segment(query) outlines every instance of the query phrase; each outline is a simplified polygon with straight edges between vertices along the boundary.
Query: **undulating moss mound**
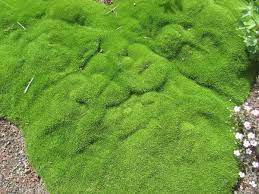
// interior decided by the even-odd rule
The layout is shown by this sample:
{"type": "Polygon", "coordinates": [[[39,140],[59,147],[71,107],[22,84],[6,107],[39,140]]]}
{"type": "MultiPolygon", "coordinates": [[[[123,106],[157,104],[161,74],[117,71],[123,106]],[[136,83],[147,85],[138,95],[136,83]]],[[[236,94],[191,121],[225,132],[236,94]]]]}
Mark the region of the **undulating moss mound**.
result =
{"type": "Polygon", "coordinates": [[[98,3],[94,0],[0,0],[0,116],[4,116],[20,125],[25,136],[30,160],[46,184],[51,193],[194,193],[231,193],[237,178],[238,167],[232,153],[235,146],[232,134],[228,108],[242,101],[247,94],[255,70],[249,64],[243,43],[236,30],[236,23],[243,0],[117,0],[110,6],[98,3]],[[27,85],[28,91],[24,92],[27,85]]]}

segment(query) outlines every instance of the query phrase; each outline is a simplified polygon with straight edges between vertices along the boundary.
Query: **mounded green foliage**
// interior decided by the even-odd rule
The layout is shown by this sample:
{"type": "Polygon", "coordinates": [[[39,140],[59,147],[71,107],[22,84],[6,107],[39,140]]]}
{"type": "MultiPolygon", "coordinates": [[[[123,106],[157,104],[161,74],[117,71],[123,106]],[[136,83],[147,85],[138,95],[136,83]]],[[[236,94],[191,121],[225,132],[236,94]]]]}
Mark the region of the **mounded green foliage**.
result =
{"type": "Polygon", "coordinates": [[[80,2],[76,4],[72,4],[68,2],[60,0],[61,1],[54,2],[53,5],[50,5],[50,8],[48,13],[49,17],[53,19],[62,20],[69,23],[74,24],[84,25],[86,23],[86,19],[87,15],[84,11],[82,7],[84,6],[82,2],[80,4],[80,2]]]}
{"type": "Polygon", "coordinates": [[[232,154],[235,145],[233,136],[229,131],[231,127],[228,108],[242,101],[247,94],[255,69],[249,64],[242,40],[237,34],[235,24],[240,13],[238,8],[244,4],[241,0],[118,0],[111,6],[106,6],[91,0],[54,0],[50,1],[44,0],[6,0],[1,2],[0,20],[0,116],[4,116],[20,125],[25,136],[30,160],[44,180],[50,193],[230,193],[237,179],[238,165],[232,154]],[[34,79],[25,95],[24,90],[33,76],[34,79]],[[25,26],[26,30],[21,29],[17,22],[25,26]],[[115,13],[109,11],[116,6],[115,13]]]}

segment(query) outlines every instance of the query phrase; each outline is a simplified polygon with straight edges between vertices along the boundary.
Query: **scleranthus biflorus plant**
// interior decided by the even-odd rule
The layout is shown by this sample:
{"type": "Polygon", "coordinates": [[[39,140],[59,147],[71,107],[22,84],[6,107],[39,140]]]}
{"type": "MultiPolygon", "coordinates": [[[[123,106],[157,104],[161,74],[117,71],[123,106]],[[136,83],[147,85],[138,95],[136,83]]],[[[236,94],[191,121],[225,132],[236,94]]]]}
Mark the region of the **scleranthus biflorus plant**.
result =
{"type": "Polygon", "coordinates": [[[239,28],[242,32],[242,36],[247,47],[249,53],[254,56],[257,55],[258,55],[259,45],[258,47],[259,29],[259,1],[257,0],[250,0],[249,3],[249,4],[246,8],[242,13],[242,16],[240,22],[240,28],[239,28]]]}
{"type": "Polygon", "coordinates": [[[243,0],[223,0],[217,1],[203,0],[114,0],[111,6],[103,0],[54,0],[50,1],[42,0],[0,0],[0,115],[19,125],[23,132],[29,159],[51,194],[60,193],[195,193],[203,194],[212,193],[231,193],[239,172],[237,162],[232,153],[236,147],[233,135],[228,131],[233,123],[226,121],[229,115],[229,108],[244,101],[255,73],[247,57],[246,48],[236,29],[236,20],[241,14],[237,8],[245,5],[243,0]]]}

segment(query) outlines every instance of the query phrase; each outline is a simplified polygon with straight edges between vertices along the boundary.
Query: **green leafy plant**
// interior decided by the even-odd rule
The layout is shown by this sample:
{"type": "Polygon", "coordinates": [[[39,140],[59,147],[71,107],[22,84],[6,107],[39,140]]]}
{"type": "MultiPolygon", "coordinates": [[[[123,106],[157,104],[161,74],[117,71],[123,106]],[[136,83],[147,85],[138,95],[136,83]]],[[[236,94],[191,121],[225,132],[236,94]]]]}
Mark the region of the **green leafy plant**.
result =
{"type": "Polygon", "coordinates": [[[88,193],[231,193],[238,176],[238,164],[232,153],[236,147],[233,134],[229,131],[232,126],[229,116],[231,107],[244,101],[250,88],[255,72],[248,59],[245,46],[235,28],[236,20],[240,15],[240,10],[235,9],[244,5],[243,0],[223,0],[217,1],[203,0],[114,0],[111,6],[91,0],[36,0],[3,0],[11,5],[7,6],[0,2],[0,115],[19,125],[24,135],[28,156],[33,166],[46,185],[49,193],[88,193]]]}
{"type": "Polygon", "coordinates": [[[242,13],[242,16],[240,22],[240,28],[238,28],[242,31],[243,35],[242,36],[247,47],[249,53],[253,55],[253,56],[257,54],[258,54],[259,46],[258,47],[259,29],[259,1],[257,0],[251,0],[246,8],[242,13]]]}

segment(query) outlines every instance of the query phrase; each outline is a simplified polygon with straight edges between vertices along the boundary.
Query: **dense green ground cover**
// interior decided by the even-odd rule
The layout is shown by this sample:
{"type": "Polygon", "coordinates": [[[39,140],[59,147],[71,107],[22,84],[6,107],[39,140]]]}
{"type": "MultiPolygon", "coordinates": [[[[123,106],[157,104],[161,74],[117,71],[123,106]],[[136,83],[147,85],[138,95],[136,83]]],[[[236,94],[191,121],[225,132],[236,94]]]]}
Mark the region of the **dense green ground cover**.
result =
{"type": "Polygon", "coordinates": [[[0,0],[0,116],[4,116],[21,127],[25,136],[30,160],[44,180],[50,193],[213,193],[230,193],[237,179],[238,166],[232,154],[235,145],[233,136],[230,132],[229,108],[243,100],[248,92],[255,69],[249,64],[243,43],[236,30],[236,23],[240,13],[239,8],[245,3],[240,0],[117,0],[111,7],[97,3],[93,0],[0,0]],[[35,77],[26,95],[23,91],[32,77],[35,77]],[[114,13],[108,11],[116,6],[114,13]],[[17,22],[21,23],[26,29],[25,31],[17,22]]]}

